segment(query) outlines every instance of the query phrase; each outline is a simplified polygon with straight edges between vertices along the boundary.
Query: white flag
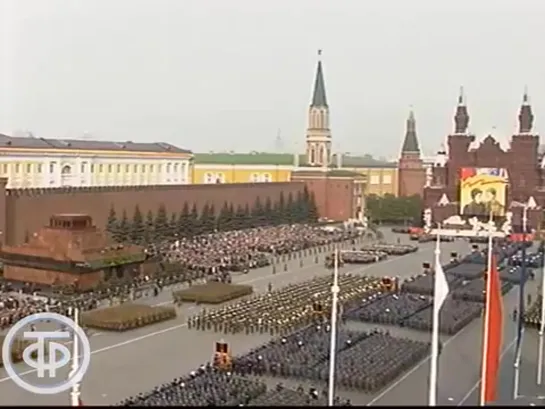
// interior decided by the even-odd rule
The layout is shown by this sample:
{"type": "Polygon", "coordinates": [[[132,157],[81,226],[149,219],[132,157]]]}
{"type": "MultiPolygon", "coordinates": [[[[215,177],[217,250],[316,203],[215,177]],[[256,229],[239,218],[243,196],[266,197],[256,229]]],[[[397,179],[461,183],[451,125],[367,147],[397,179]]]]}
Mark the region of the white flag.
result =
{"type": "Polygon", "coordinates": [[[449,291],[448,283],[440,261],[440,238],[437,234],[437,238],[435,254],[435,268],[432,319],[432,332],[430,366],[429,397],[428,406],[436,406],[438,375],[439,342],[440,310],[448,295],[449,291]]]}
{"type": "Polygon", "coordinates": [[[439,259],[439,257],[437,254],[435,265],[434,291],[434,299],[433,308],[436,313],[439,311],[448,295],[449,291],[449,286],[444,272],[439,259]]]}

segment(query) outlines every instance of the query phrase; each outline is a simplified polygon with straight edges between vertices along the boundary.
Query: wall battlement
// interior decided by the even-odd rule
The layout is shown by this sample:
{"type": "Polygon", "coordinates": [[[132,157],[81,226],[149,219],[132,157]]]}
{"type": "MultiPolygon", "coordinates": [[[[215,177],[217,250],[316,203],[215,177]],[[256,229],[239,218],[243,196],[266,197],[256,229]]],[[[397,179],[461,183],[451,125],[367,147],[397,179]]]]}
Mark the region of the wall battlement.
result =
{"type": "MultiPolygon", "coordinates": [[[[210,185],[200,184],[194,185],[152,185],[140,186],[136,185],[132,186],[104,186],[82,187],[72,187],[40,188],[32,188],[6,189],[6,195],[18,197],[23,196],[37,196],[61,194],[103,193],[134,192],[151,192],[170,191],[178,189],[182,189],[186,191],[199,191],[207,189],[212,186],[219,191],[223,190],[225,191],[234,189],[234,184],[212,184],[210,185]]],[[[243,190],[253,189],[256,185],[255,183],[237,183],[235,188],[243,190]]],[[[266,185],[287,186],[294,182],[273,182],[266,185]]]]}

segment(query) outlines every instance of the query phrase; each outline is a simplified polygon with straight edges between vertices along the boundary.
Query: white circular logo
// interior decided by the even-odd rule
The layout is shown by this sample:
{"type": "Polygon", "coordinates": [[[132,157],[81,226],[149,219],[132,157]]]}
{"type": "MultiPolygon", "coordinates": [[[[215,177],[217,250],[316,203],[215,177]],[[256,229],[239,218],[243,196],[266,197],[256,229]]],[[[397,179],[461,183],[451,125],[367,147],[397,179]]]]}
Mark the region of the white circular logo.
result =
{"type": "Polygon", "coordinates": [[[90,364],[91,350],[89,341],[84,331],[71,318],[55,313],[37,313],[24,318],[11,327],[6,336],[2,348],[2,358],[5,369],[10,378],[20,387],[32,393],[50,395],[64,392],[72,388],[75,384],[80,383],[90,364]],[[61,331],[24,331],[22,340],[29,340],[33,342],[25,348],[22,355],[23,361],[29,366],[35,369],[38,378],[55,378],[58,370],[71,363],[73,359],[71,350],[64,344],[52,340],[60,340],[77,342],[84,349],[78,353],[77,366],[71,370],[67,380],[54,385],[40,386],[29,384],[15,371],[12,356],[12,345],[16,339],[17,333],[26,326],[45,320],[59,323],[65,327],[70,328],[72,332],[65,329],[61,331]]]}

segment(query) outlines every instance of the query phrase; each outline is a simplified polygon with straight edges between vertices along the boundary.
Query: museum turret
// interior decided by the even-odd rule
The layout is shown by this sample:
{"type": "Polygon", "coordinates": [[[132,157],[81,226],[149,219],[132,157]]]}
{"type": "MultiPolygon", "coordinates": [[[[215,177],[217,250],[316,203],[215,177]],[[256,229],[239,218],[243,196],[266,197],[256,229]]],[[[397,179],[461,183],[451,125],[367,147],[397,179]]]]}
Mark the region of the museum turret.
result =
{"type": "Polygon", "coordinates": [[[524,189],[529,185],[541,185],[541,173],[539,170],[539,136],[533,131],[534,117],[527,88],[525,88],[518,117],[518,133],[512,136],[511,145],[511,155],[514,161],[517,162],[517,175],[518,181],[513,181],[514,183],[512,190],[516,199],[527,200],[525,196],[517,192],[524,189]]]}

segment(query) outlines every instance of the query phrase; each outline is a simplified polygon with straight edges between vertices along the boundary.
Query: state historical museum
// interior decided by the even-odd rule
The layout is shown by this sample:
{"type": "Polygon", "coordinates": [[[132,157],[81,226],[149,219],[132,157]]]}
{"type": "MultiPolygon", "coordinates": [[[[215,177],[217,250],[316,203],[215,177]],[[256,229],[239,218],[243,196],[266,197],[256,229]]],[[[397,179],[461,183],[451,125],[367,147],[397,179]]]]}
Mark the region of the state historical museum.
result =
{"type": "Polygon", "coordinates": [[[448,136],[448,149],[439,152],[432,167],[428,170],[424,192],[424,207],[430,211],[433,222],[442,222],[454,215],[487,217],[491,214],[500,221],[509,214],[514,231],[520,230],[522,226],[523,208],[527,207],[528,226],[538,230],[542,222],[542,208],[545,204],[545,172],[542,165],[543,158],[539,151],[539,136],[533,130],[534,117],[527,93],[525,93],[518,117],[518,132],[510,138],[510,148],[505,148],[490,134],[481,141],[476,143],[476,137],[468,132],[470,117],[462,92],[459,98],[454,120],[454,132],[448,136]]]}

